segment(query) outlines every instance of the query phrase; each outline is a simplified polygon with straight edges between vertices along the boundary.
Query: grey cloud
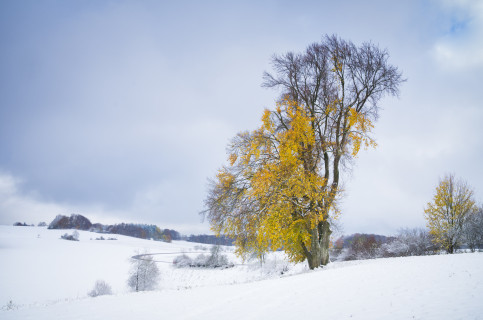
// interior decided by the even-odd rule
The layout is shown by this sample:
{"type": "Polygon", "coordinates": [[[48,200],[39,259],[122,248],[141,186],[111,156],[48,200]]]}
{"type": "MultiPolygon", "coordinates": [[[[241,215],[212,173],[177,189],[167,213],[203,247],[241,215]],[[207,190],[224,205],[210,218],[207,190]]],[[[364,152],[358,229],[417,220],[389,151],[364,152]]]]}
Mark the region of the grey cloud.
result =
{"type": "Polygon", "coordinates": [[[207,179],[225,162],[225,146],[236,132],[258,127],[263,108],[272,106],[278,92],[260,88],[262,71],[270,69],[269,59],[272,54],[300,50],[326,33],[336,33],[357,43],[370,40],[389,50],[392,62],[400,68],[409,81],[402,86],[400,99],[386,99],[374,134],[380,145],[376,150],[362,151],[351,176],[347,179],[342,219],[347,232],[392,232],[399,227],[423,224],[422,207],[431,197],[438,177],[449,171],[462,176],[481,194],[483,177],[478,162],[482,155],[481,65],[479,59],[482,16],[478,5],[459,6],[456,14],[453,4],[413,1],[391,3],[384,1],[337,3],[310,2],[311,10],[299,3],[280,1],[228,4],[189,2],[170,4],[154,1],[130,2],[27,2],[3,1],[0,5],[0,65],[0,168],[10,187],[2,189],[0,223],[10,223],[14,220],[31,220],[48,212],[80,211],[99,220],[132,220],[193,230],[207,230],[207,225],[199,223],[207,179]]]}

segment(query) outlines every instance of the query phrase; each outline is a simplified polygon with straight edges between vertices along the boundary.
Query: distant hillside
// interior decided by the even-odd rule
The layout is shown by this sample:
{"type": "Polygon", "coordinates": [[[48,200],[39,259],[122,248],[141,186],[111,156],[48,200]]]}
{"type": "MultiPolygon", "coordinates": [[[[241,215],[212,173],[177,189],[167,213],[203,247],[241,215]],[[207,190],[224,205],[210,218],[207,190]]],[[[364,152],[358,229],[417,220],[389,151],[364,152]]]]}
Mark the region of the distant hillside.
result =
{"type": "Polygon", "coordinates": [[[154,225],[127,223],[123,223],[111,225],[105,225],[98,223],[93,223],[87,218],[78,214],[72,214],[70,217],[62,215],[58,215],[48,226],[49,229],[74,229],[94,232],[98,233],[115,234],[124,235],[144,239],[151,239],[169,242],[173,240],[181,240],[200,243],[218,245],[224,245],[229,246],[233,245],[234,239],[223,236],[217,237],[213,235],[208,235],[204,234],[198,235],[182,236],[178,231],[169,229],[160,229],[158,226],[154,225]]]}
{"type": "Polygon", "coordinates": [[[180,235],[177,231],[168,229],[161,230],[160,228],[155,225],[124,223],[112,225],[103,225],[99,223],[92,224],[89,219],[81,215],[73,214],[69,217],[60,214],[51,222],[48,228],[51,229],[73,229],[82,230],[100,233],[117,234],[129,236],[144,239],[151,239],[169,242],[180,239],[180,235]]]}

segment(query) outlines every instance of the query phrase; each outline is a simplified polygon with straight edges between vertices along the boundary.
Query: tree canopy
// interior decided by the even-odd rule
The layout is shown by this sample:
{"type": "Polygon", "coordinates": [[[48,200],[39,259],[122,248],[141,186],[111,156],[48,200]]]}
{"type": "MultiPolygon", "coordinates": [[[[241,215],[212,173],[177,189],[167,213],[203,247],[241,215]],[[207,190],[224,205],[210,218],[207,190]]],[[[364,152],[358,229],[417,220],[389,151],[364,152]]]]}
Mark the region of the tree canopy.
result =
{"type": "Polygon", "coordinates": [[[453,253],[462,242],[464,235],[464,227],[469,218],[476,213],[478,209],[475,205],[473,198],[473,190],[462,180],[458,180],[452,175],[447,175],[439,182],[432,202],[428,203],[424,211],[430,233],[433,237],[434,241],[449,253],[453,253]]]}

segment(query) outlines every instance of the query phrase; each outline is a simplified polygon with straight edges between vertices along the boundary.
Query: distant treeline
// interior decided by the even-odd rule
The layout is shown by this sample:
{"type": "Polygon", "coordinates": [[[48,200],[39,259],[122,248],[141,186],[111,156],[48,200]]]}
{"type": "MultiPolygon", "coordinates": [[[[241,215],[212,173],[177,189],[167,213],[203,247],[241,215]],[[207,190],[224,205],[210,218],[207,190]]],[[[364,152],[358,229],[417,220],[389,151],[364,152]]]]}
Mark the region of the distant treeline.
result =
{"type": "Polygon", "coordinates": [[[347,236],[343,236],[336,240],[334,246],[338,246],[340,248],[347,248],[352,247],[354,243],[363,241],[366,242],[377,243],[382,244],[387,243],[393,241],[396,237],[390,237],[382,235],[372,234],[366,234],[357,233],[347,236]]]}
{"type": "Polygon", "coordinates": [[[151,239],[161,241],[170,242],[173,240],[182,240],[191,242],[195,242],[207,244],[222,245],[233,245],[234,240],[224,236],[217,237],[213,235],[191,235],[189,236],[181,235],[178,231],[170,229],[161,229],[156,225],[125,223],[110,225],[105,225],[98,223],[93,223],[87,218],[78,214],[72,214],[70,217],[62,215],[58,215],[48,226],[49,229],[73,229],[82,230],[100,233],[124,235],[144,239],[151,239]]]}
{"type": "MultiPolygon", "coordinates": [[[[70,217],[62,215],[58,215],[48,226],[49,229],[73,229],[89,231],[99,233],[124,235],[144,239],[151,239],[161,241],[170,242],[173,240],[180,240],[205,244],[230,246],[234,245],[235,239],[224,236],[218,236],[204,234],[196,235],[181,235],[178,231],[170,229],[161,229],[155,225],[128,223],[123,223],[111,225],[105,225],[98,223],[93,223],[87,218],[78,214],[72,214],[70,217]]],[[[339,250],[346,248],[352,248],[356,246],[368,246],[372,247],[377,246],[391,242],[397,238],[382,235],[372,234],[363,234],[357,233],[347,236],[342,236],[332,243],[332,248],[339,250]]],[[[16,222],[13,226],[35,226],[31,224],[16,222]]],[[[46,222],[41,222],[37,226],[46,226],[46,222]]]]}
{"type": "Polygon", "coordinates": [[[110,225],[105,225],[98,223],[92,224],[89,219],[81,215],[73,214],[69,217],[60,214],[51,222],[48,228],[51,229],[73,229],[82,230],[100,233],[124,235],[144,239],[151,239],[161,241],[169,242],[180,239],[180,235],[177,231],[168,229],[161,230],[160,228],[155,225],[125,223],[110,225]]]}
{"type": "Polygon", "coordinates": [[[235,239],[232,239],[225,236],[221,236],[217,237],[213,235],[209,235],[203,234],[202,235],[198,235],[182,236],[181,239],[186,241],[206,244],[219,245],[232,246],[235,239]]]}

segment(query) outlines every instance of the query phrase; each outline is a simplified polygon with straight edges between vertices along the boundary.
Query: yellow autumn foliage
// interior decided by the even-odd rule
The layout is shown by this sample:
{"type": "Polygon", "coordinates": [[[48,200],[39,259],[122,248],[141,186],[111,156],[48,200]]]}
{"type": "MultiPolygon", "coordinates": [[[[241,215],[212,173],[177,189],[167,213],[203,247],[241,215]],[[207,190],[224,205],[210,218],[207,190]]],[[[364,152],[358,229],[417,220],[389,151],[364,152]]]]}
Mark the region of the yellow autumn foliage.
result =
{"type": "Polygon", "coordinates": [[[251,132],[240,133],[233,141],[228,160],[229,166],[221,169],[217,175],[213,190],[217,192],[214,198],[216,205],[212,205],[211,222],[212,230],[217,234],[223,234],[236,238],[237,253],[242,255],[248,252],[255,252],[260,257],[270,250],[283,249],[292,261],[303,261],[306,257],[305,249],[310,247],[313,231],[331,214],[332,218],[338,218],[339,212],[336,207],[336,196],[340,191],[336,184],[330,184],[321,173],[323,171],[320,150],[347,153],[354,157],[358,155],[361,145],[375,146],[375,142],[368,136],[373,127],[371,119],[352,108],[344,108],[340,100],[336,99],[327,105],[325,114],[328,118],[336,116],[344,112],[344,127],[340,132],[347,132],[348,143],[341,148],[336,141],[317,139],[314,128],[315,118],[311,116],[310,110],[292,100],[285,98],[277,103],[275,111],[264,110],[261,127],[251,132]]]}
{"type": "MultiPolygon", "coordinates": [[[[327,217],[328,207],[323,205],[328,196],[327,182],[318,172],[318,162],[313,151],[316,142],[312,125],[313,120],[301,106],[291,100],[283,100],[277,106],[277,113],[285,116],[290,128],[278,130],[272,112],[265,110],[262,119],[262,127],[249,134],[241,134],[237,145],[232,148],[237,151],[229,155],[230,168],[237,168],[239,174],[237,183],[249,185],[249,188],[239,188],[239,197],[257,205],[258,214],[233,214],[231,218],[223,219],[223,224],[212,224],[212,230],[217,233],[222,232],[237,238],[238,253],[243,254],[249,248],[262,256],[269,248],[273,250],[283,248],[292,261],[301,261],[305,259],[301,249],[301,243],[310,246],[310,230],[314,229],[318,223],[327,217]]],[[[217,174],[217,188],[225,191],[227,196],[233,196],[235,177],[226,167],[217,174]]]]}
{"type": "Polygon", "coordinates": [[[366,134],[374,128],[372,121],[366,116],[362,114],[357,112],[354,108],[349,108],[348,112],[349,112],[348,120],[351,131],[349,135],[352,141],[352,156],[357,157],[359,151],[362,144],[367,148],[370,146],[375,148],[378,144],[366,134]]]}

